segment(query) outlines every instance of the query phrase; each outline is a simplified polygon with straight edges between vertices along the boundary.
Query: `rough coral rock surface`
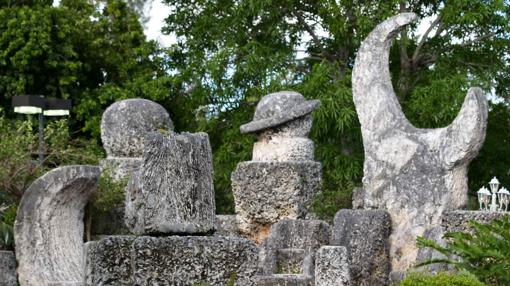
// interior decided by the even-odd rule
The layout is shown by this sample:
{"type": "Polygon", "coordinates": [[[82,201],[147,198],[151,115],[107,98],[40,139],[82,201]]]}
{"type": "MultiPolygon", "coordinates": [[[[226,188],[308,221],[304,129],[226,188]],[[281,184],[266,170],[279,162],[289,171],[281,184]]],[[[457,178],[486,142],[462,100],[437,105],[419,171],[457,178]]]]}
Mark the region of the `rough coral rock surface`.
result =
{"type": "Polygon", "coordinates": [[[250,161],[239,163],[236,169],[232,174],[232,188],[234,195],[236,213],[240,232],[253,240],[258,241],[267,236],[271,225],[285,218],[295,219],[308,217],[310,205],[315,197],[320,191],[322,186],[321,179],[322,172],[321,164],[313,161],[271,162],[255,162],[250,161]]]}
{"type": "Polygon", "coordinates": [[[136,172],[142,163],[142,158],[115,157],[111,157],[100,161],[100,165],[103,172],[108,172],[108,175],[115,181],[121,181],[128,178],[135,172],[136,172]]]}
{"type": "Polygon", "coordinates": [[[18,272],[20,284],[33,286],[42,285],[83,283],[83,240],[84,228],[83,219],[85,206],[90,196],[96,189],[100,175],[100,168],[93,166],[67,166],[52,170],[36,180],[25,192],[18,209],[14,230],[16,249],[16,257],[18,261],[18,272]]]}
{"type": "Polygon", "coordinates": [[[471,221],[475,221],[482,224],[487,224],[491,222],[496,219],[500,219],[509,214],[508,213],[502,212],[475,211],[474,211],[459,210],[457,211],[452,211],[443,213],[442,220],[442,226],[445,232],[473,232],[469,225],[471,221]]]}
{"type": "Polygon", "coordinates": [[[351,283],[348,253],[346,248],[341,246],[322,246],[317,252],[315,262],[315,286],[344,286],[353,285],[351,283]]]}
{"type": "Polygon", "coordinates": [[[248,239],[228,237],[185,236],[155,237],[111,236],[98,241],[86,243],[86,285],[178,285],[189,286],[204,283],[208,285],[224,286],[231,282],[239,286],[255,285],[254,279],[257,268],[258,248],[248,239]]]}
{"type": "Polygon", "coordinates": [[[126,206],[125,210],[126,224],[134,234],[163,234],[168,233],[181,234],[206,233],[214,231],[216,223],[214,194],[212,174],[212,155],[208,137],[206,133],[198,133],[194,134],[186,133],[178,134],[173,132],[168,136],[157,133],[148,134],[147,138],[142,165],[137,173],[133,174],[126,189],[126,206]]]}
{"type": "Polygon", "coordinates": [[[344,246],[348,251],[350,271],[353,285],[388,285],[388,280],[390,268],[389,248],[388,241],[391,223],[389,214],[383,210],[352,210],[342,209],[335,216],[331,240],[331,245],[338,246],[344,246]]]}
{"type": "Polygon", "coordinates": [[[314,282],[315,254],[320,247],[329,243],[330,235],[330,228],[328,224],[320,220],[299,220],[285,219],[275,224],[271,227],[269,235],[262,244],[259,256],[260,274],[258,285],[289,285],[307,285],[314,282]]]}
{"type": "Polygon", "coordinates": [[[13,251],[0,251],[0,286],[14,286],[18,285],[16,274],[16,261],[15,256],[13,251]]]}
{"type": "Polygon", "coordinates": [[[150,132],[155,132],[161,130],[173,130],[173,124],[167,111],[159,104],[150,100],[137,98],[138,99],[128,99],[116,102],[108,107],[103,114],[101,122],[101,138],[103,145],[108,157],[142,157],[144,138],[150,132]]]}
{"type": "Polygon", "coordinates": [[[477,154],[485,139],[487,120],[487,101],[483,92],[478,88],[471,88],[468,92],[460,112],[452,124],[443,128],[435,129],[420,129],[413,126],[405,116],[393,90],[389,69],[389,52],[393,39],[401,28],[415,20],[416,14],[405,13],[390,18],[376,27],[363,42],[358,52],[354,65],[352,79],[354,101],[361,126],[365,155],[363,184],[366,191],[363,206],[367,209],[385,209],[390,213],[392,224],[392,233],[390,237],[390,254],[392,261],[392,270],[403,273],[416,263],[419,251],[415,244],[416,237],[424,234],[441,225],[441,219],[443,211],[461,208],[467,204],[467,169],[470,162],[477,154]]]}

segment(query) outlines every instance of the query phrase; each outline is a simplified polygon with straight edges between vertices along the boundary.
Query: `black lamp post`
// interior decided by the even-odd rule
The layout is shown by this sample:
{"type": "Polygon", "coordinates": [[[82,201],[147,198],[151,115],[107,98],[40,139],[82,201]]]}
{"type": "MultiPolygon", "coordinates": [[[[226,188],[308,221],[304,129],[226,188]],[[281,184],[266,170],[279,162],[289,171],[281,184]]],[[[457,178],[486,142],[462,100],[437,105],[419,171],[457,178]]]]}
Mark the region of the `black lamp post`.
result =
{"type": "Polygon", "coordinates": [[[14,96],[12,99],[12,104],[16,113],[29,114],[38,114],[39,118],[39,144],[38,148],[39,158],[41,164],[44,160],[44,116],[64,116],[69,115],[69,111],[71,108],[71,101],[69,100],[52,98],[45,98],[41,95],[23,95],[21,96],[14,96]]]}

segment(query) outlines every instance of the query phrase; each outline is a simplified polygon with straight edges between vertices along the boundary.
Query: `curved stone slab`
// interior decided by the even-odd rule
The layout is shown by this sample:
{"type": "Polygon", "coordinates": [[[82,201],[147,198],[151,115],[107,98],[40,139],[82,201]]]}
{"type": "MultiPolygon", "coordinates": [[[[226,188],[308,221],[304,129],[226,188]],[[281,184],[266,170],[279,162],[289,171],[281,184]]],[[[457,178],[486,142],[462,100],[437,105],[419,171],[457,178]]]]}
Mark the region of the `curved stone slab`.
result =
{"type": "Polygon", "coordinates": [[[354,102],[361,125],[365,155],[363,184],[366,191],[363,202],[364,208],[378,208],[387,210],[390,214],[392,222],[392,233],[390,237],[390,253],[393,271],[404,272],[415,263],[418,256],[418,250],[415,245],[416,237],[429,233],[441,225],[441,216],[444,210],[458,209],[467,205],[467,170],[469,162],[476,156],[485,139],[487,120],[487,101],[481,89],[472,87],[468,92],[460,113],[451,125],[437,129],[420,129],[412,126],[403,113],[392,86],[389,69],[389,51],[393,40],[399,29],[413,21],[417,16],[412,13],[405,13],[393,17],[378,25],[363,42],[357,54],[352,77],[354,102]]]}
{"type": "Polygon", "coordinates": [[[84,267],[83,244],[84,227],[83,222],[84,208],[90,196],[96,189],[100,175],[100,168],[93,166],[67,166],[52,170],[36,180],[25,192],[18,210],[14,230],[19,281],[21,285],[28,285],[32,286],[58,284],[73,285],[71,284],[82,285],[84,278],[83,271],[84,267]]]}

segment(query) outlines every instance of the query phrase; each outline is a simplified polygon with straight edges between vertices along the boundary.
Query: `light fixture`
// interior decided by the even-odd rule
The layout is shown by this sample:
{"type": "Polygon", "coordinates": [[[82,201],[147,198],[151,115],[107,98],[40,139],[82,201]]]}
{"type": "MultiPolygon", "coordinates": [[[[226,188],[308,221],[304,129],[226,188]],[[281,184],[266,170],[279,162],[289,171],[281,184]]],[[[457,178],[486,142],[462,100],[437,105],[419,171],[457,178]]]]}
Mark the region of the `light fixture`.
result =
{"type": "Polygon", "coordinates": [[[44,109],[43,114],[46,116],[64,116],[69,115],[69,112],[71,108],[71,102],[70,100],[60,99],[49,98],[47,99],[46,100],[46,105],[44,109]]]}
{"type": "Polygon", "coordinates": [[[12,97],[12,104],[16,113],[29,114],[39,114],[39,159],[41,163],[44,161],[44,116],[62,116],[69,115],[69,111],[71,108],[71,101],[69,100],[52,98],[45,98],[41,95],[22,95],[12,97]]]}
{"type": "Polygon", "coordinates": [[[42,113],[45,106],[45,101],[44,97],[36,95],[25,95],[21,96],[14,96],[12,99],[12,104],[14,108],[14,112],[18,113],[27,114],[37,114],[42,113]]]}
{"type": "Polygon", "coordinates": [[[496,211],[498,210],[496,194],[498,190],[500,184],[497,178],[496,177],[492,177],[494,178],[489,182],[489,184],[492,194],[492,200],[490,208],[491,211],[496,211]]]}
{"type": "Polygon", "coordinates": [[[488,210],[491,194],[489,190],[485,187],[482,187],[477,193],[479,202],[480,210],[488,210]]]}
{"type": "Polygon", "coordinates": [[[502,187],[500,191],[497,193],[501,211],[507,211],[508,209],[508,205],[510,201],[510,192],[504,187],[502,187]]]}

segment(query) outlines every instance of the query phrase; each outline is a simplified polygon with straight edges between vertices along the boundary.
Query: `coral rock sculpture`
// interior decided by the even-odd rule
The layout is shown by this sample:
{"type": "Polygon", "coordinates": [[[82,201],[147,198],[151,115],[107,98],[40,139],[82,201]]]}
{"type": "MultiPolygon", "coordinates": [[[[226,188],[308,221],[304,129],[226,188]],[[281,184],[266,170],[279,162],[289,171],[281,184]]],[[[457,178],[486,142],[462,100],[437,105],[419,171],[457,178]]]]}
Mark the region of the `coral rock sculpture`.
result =
{"type": "Polygon", "coordinates": [[[484,141],[487,121],[487,103],[483,92],[478,88],[469,89],[461,110],[451,125],[437,129],[420,129],[415,127],[407,120],[395,95],[390,78],[389,65],[389,50],[393,40],[399,29],[413,21],[417,17],[412,13],[405,13],[393,17],[378,25],[363,42],[357,54],[352,77],[354,102],[361,125],[365,155],[363,184],[365,189],[364,208],[385,209],[390,213],[392,224],[392,233],[390,237],[390,255],[394,274],[402,273],[415,264],[419,251],[415,244],[416,237],[429,233],[442,233],[436,230],[441,227],[441,216],[444,211],[461,208],[467,204],[467,174],[468,164],[476,156],[484,141]]]}
{"type": "Polygon", "coordinates": [[[100,168],[92,166],[67,166],[52,170],[36,180],[25,192],[18,209],[14,230],[19,281],[21,286],[56,285],[82,285],[84,278],[84,265],[83,240],[84,226],[83,222],[84,208],[90,196],[96,189],[100,175],[100,168]]]}
{"type": "Polygon", "coordinates": [[[239,163],[236,169],[232,174],[232,185],[238,222],[239,232],[253,240],[259,242],[268,235],[271,225],[285,218],[297,219],[307,217],[309,213],[309,205],[321,188],[321,177],[322,173],[321,164],[314,161],[314,143],[307,137],[312,126],[312,117],[311,112],[319,106],[320,102],[316,100],[306,100],[301,94],[290,91],[283,91],[264,96],[257,105],[253,121],[240,126],[241,133],[256,133],[259,141],[254,144],[252,161],[239,163]]]}

